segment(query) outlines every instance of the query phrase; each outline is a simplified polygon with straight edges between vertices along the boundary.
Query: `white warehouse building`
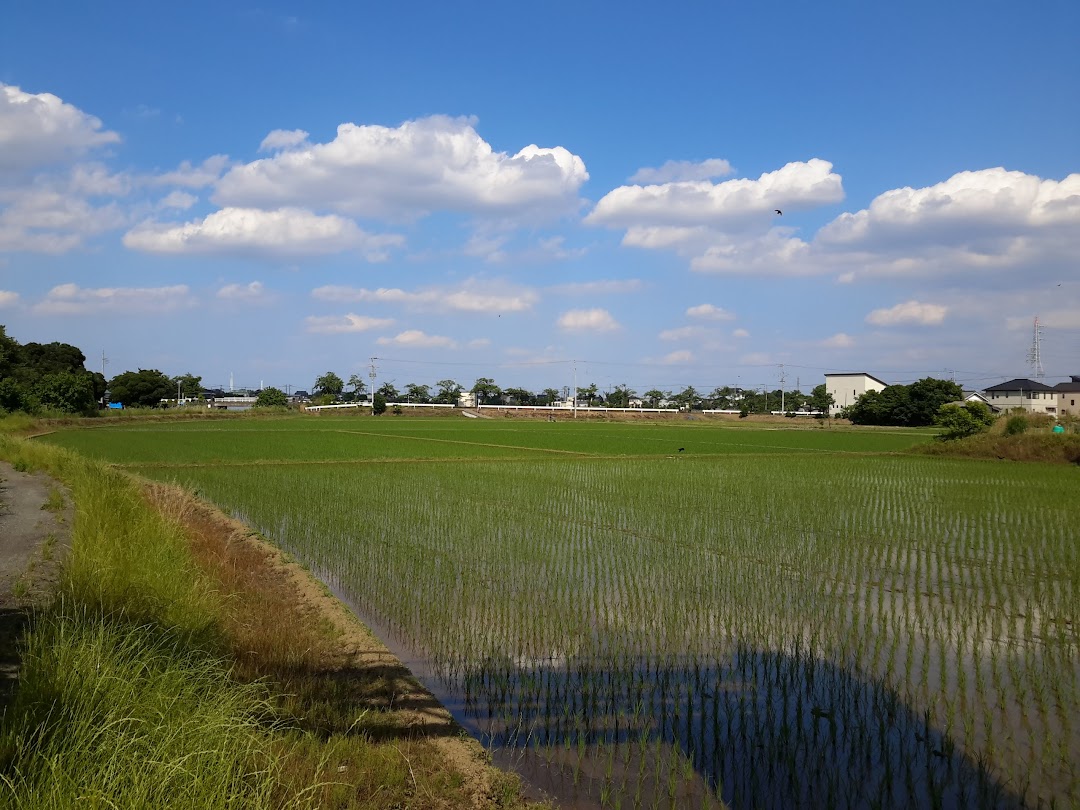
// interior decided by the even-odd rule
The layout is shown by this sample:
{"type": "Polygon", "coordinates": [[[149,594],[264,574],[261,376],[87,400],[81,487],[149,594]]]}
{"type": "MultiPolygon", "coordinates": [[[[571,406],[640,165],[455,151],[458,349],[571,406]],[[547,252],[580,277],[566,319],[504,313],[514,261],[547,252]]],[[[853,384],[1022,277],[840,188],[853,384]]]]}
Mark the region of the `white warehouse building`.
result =
{"type": "Polygon", "coordinates": [[[882,391],[888,384],[864,372],[851,373],[835,373],[825,374],[826,392],[832,395],[833,401],[829,415],[834,416],[838,415],[843,408],[854,404],[857,398],[868,391],[882,391]]]}

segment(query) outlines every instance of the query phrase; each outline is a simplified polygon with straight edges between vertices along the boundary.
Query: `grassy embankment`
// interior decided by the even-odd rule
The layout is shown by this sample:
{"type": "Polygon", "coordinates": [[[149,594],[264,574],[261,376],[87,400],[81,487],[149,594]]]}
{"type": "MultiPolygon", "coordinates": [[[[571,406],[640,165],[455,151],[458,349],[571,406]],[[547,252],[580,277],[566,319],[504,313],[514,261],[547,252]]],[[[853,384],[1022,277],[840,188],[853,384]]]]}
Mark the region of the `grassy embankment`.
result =
{"type": "MultiPolygon", "coordinates": [[[[70,453],[0,433],[0,455],[22,469],[44,469],[69,485],[77,507],[70,554],[55,602],[36,616],[23,644],[23,667],[18,690],[0,722],[0,804],[16,807],[411,807],[519,806],[517,780],[469,762],[449,763],[443,749],[406,725],[411,719],[393,703],[418,696],[406,672],[392,665],[361,667],[341,650],[342,625],[315,613],[269,551],[234,530],[230,538],[215,517],[182,493],[158,487],[148,490],[120,472],[70,453]]],[[[0,428],[29,429],[31,424],[9,419],[0,428]]]]}

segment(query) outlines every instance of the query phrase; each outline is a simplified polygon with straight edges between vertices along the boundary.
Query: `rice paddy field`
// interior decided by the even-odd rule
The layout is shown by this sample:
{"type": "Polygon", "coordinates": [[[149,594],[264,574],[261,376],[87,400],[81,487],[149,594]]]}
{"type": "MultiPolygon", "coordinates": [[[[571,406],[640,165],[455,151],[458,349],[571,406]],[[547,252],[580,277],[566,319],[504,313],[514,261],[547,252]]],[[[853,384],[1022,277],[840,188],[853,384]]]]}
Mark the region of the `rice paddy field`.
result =
{"type": "Polygon", "coordinates": [[[931,438],[924,432],[760,428],[716,422],[590,423],[488,420],[304,416],[106,427],[58,432],[41,439],[125,466],[136,474],[186,485],[264,534],[314,571],[396,649],[496,757],[568,807],[1080,807],[1080,468],[904,455],[903,451],[931,438]]]}

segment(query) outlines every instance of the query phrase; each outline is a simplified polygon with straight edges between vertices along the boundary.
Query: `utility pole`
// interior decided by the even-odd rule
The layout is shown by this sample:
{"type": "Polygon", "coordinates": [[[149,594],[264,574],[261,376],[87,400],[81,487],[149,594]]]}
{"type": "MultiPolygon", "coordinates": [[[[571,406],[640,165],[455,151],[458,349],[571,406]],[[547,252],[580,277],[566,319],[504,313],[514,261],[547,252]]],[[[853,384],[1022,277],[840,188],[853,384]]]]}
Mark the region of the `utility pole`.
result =
{"type": "Polygon", "coordinates": [[[574,417],[576,420],[578,391],[577,386],[577,360],[573,361],[573,419],[574,417]]]}
{"type": "Polygon", "coordinates": [[[785,409],[785,391],[784,387],[786,379],[783,362],[780,365],[780,373],[779,377],[781,390],[781,396],[782,400],[781,409],[782,413],[785,409]]]}
{"type": "MultiPolygon", "coordinates": [[[[105,380],[107,386],[107,378],[105,374],[105,369],[108,359],[106,358],[104,350],[102,350],[101,359],[101,372],[102,376],[105,380]]],[[[101,399],[101,405],[104,409],[106,403],[105,402],[105,397],[104,392],[101,399]]]]}
{"type": "Polygon", "coordinates": [[[370,360],[369,373],[369,377],[371,381],[370,394],[371,405],[373,416],[375,410],[374,406],[375,386],[377,374],[376,363],[378,357],[371,357],[370,360]]]}

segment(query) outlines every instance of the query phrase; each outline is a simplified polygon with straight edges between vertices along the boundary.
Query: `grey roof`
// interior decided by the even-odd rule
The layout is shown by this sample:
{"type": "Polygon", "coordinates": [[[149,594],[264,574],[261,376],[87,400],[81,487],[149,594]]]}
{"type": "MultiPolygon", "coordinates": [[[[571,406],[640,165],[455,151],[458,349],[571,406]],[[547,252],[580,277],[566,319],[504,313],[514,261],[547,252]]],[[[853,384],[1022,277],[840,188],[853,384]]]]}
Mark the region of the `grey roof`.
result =
{"type": "Polygon", "coordinates": [[[1054,386],[1054,390],[1060,392],[1080,392],[1080,375],[1071,375],[1071,381],[1060,383],[1054,386]]]}
{"type": "Polygon", "coordinates": [[[1017,378],[994,386],[986,387],[985,392],[1031,391],[1046,392],[1051,392],[1056,389],[1043,383],[1025,378],[1017,378]]]}

